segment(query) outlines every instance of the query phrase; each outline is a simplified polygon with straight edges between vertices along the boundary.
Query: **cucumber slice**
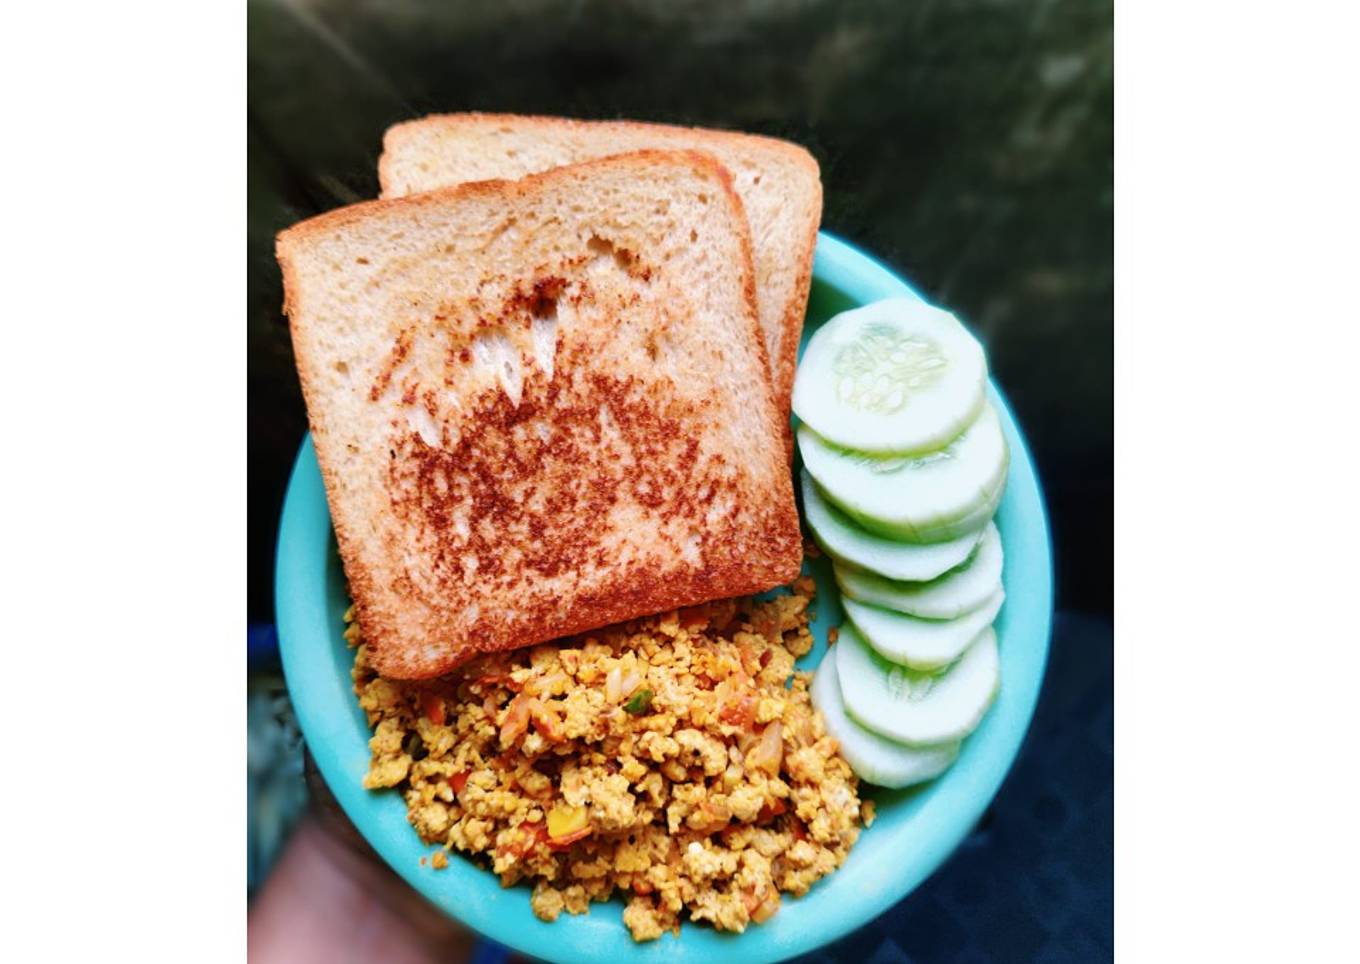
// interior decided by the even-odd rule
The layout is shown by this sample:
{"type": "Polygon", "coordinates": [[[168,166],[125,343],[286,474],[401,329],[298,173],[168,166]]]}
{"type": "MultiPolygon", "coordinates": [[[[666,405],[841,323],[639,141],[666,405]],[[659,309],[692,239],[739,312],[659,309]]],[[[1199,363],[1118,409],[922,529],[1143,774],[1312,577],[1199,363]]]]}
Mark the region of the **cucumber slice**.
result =
{"type": "Polygon", "coordinates": [[[960,742],[943,743],[937,746],[914,748],[890,741],[866,729],[847,716],[837,675],[836,660],[828,656],[816,670],[810,689],[811,701],[823,715],[828,733],[838,742],[841,755],[861,779],[882,787],[901,788],[928,780],[940,774],[954,762],[960,750],[960,742]]]}
{"type": "Polygon", "coordinates": [[[836,315],[811,337],[797,372],[791,400],[794,413],[824,437],[841,447],[883,454],[923,453],[941,447],[973,420],[983,404],[987,368],[983,348],[953,315],[914,298],[886,299],[836,315]]]}
{"type": "Polygon", "coordinates": [[[917,457],[880,458],[835,448],[805,424],[798,429],[799,448],[805,465],[825,497],[865,528],[877,534],[916,543],[934,543],[956,539],[981,527],[994,514],[1003,492],[1009,465],[1009,452],[996,411],[988,404],[973,424],[940,451],[917,457]]]}
{"type": "Polygon", "coordinates": [[[989,523],[975,553],[961,566],[929,582],[906,582],[890,580],[869,572],[832,565],[836,581],[844,597],[924,619],[950,620],[982,608],[1001,587],[1004,557],[999,534],[994,523],[989,523]]]}
{"type": "Polygon", "coordinates": [[[891,579],[921,581],[933,579],[962,564],[977,546],[983,532],[981,527],[956,539],[934,544],[912,544],[886,539],[862,529],[822,496],[809,474],[804,470],[801,477],[806,520],[817,542],[830,557],[846,566],[865,569],[891,579]]]}
{"type": "Polygon", "coordinates": [[[997,694],[1000,682],[999,659],[995,633],[990,627],[984,630],[955,664],[942,674],[924,674],[886,661],[869,647],[850,623],[842,626],[834,651],[844,704],[851,718],[883,736],[915,746],[930,745],[962,739],[976,728],[997,694]]]}
{"type": "Polygon", "coordinates": [[[848,597],[841,598],[845,613],[867,643],[879,654],[892,662],[922,671],[936,671],[952,663],[981,632],[992,624],[1004,600],[1004,591],[998,589],[980,608],[951,620],[923,619],[859,602],[848,597]]]}

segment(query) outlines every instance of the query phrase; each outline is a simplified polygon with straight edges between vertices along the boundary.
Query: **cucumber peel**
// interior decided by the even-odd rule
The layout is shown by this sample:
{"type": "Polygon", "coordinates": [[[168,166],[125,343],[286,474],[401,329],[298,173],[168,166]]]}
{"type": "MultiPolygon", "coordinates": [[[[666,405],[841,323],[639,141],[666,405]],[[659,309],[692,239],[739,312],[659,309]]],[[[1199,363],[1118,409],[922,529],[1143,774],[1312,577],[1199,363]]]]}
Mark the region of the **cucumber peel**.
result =
{"type": "Polygon", "coordinates": [[[824,717],[827,731],[839,744],[840,753],[858,777],[870,783],[889,788],[901,788],[928,780],[940,774],[954,762],[960,750],[960,742],[951,742],[929,747],[910,747],[888,740],[856,723],[846,714],[837,675],[836,660],[829,654],[816,670],[810,690],[811,701],[824,717]]]}
{"type": "Polygon", "coordinates": [[[928,452],[952,439],[975,417],[983,402],[987,370],[983,347],[951,313],[912,298],[890,298],[837,314],[811,337],[798,369],[792,395],[792,410],[804,422],[837,445],[866,452],[901,454],[928,452]]]}
{"type": "Polygon", "coordinates": [[[1009,467],[1009,452],[995,408],[987,404],[974,422],[937,452],[917,456],[884,458],[838,448],[816,433],[807,423],[798,427],[797,438],[804,465],[826,499],[871,533],[913,543],[937,543],[957,539],[976,531],[994,514],[1002,496],[1009,467]]]}
{"type": "Polygon", "coordinates": [[[889,661],[925,672],[936,671],[955,661],[961,654],[994,620],[1004,601],[1004,590],[998,589],[980,608],[950,620],[930,620],[896,612],[843,597],[842,604],[846,615],[872,649],[889,661]]]}
{"type": "Polygon", "coordinates": [[[843,565],[875,572],[889,579],[920,581],[933,579],[963,563],[977,546],[984,530],[980,527],[953,540],[931,544],[911,544],[885,538],[863,529],[828,501],[818,490],[810,475],[804,469],[801,479],[806,521],[817,543],[830,557],[843,565]]]}
{"type": "Polygon", "coordinates": [[[835,578],[843,597],[924,619],[950,620],[982,608],[1002,586],[1004,557],[999,533],[994,523],[989,523],[973,555],[961,566],[933,580],[925,582],[891,581],[876,574],[832,564],[835,578]]]}
{"type": "Polygon", "coordinates": [[[937,674],[922,673],[889,662],[872,650],[850,623],[841,627],[837,645],[833,648],[843,700],[849,717],[884,737],[914,746],[931,745],[963,739],[977,727],[999,690],[1000,668],[996,636],[990,627],[984,630],[947,671],[937,674]]]}

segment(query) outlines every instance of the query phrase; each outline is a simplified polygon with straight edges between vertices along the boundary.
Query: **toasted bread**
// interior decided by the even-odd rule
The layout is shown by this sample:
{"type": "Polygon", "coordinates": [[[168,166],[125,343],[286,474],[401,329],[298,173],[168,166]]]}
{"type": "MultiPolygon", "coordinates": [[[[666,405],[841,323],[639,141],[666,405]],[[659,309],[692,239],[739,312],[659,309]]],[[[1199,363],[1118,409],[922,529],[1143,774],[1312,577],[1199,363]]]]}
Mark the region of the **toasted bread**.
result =
{"type": "Polygon", "coordinates": [[[817,161],[802,147],[785,141],[742,133],[623,121],[583,121],[560,118],[486,114],[434,115],[393,126],[386,133],[378,170],[383,197],[396,197],[470,181],[520,177],[558,166],[641,149],[694,149],[714,154],[729,170],[749,221],[753,244],[757,302],[776,399],[783,419],[787,420],[800,340],[810,286],[813,257],[822,209],[822,192],[817,161]]]}
{"type": "Polygon", "coordinates": [[[276,241],[296,358],[341,553],[364,639],[380,674],[417,680],[445,673],[478,653],[514,648],[677,607],[771,588],[796,576],[802,559],[798,520],[756,316],[749,235],[727,171],[707,154],[647,151],[561,168],[515,181],[486,182],[339,209],[289,228],[276,241]]]}

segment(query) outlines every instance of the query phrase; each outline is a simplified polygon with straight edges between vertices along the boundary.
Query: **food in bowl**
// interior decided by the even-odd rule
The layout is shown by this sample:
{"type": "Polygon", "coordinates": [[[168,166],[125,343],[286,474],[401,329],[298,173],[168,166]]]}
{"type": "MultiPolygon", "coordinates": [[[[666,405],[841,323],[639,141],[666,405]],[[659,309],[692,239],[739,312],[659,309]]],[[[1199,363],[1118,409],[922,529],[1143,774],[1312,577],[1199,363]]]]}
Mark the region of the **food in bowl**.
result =
{"type": "Polygon", "coordinates": [[[949,767],[993,703],[1001,685],[1000,660],[992,624],[1005,602],[1003,550],[999,530],[992,520],[1002,500],[1011,458],[997,411],[985,397],[986,359],[982,346],[951,313],[906,297],[885,299],[836,315],[813,336],[796,377],[792,405],[803,423],[796,434],[803,461],[804,509],[816,541],[830,556],[848,620],[840,634],[843,641],[819,669],[811,696],[856,774],[867,781],[898,789],[933,778],[949,767]]]}
{"type": "Polygon", "coordinates": [[[770,919],[781,907],[781,894],[800,895],[842,863],[873,812],[808,695],[808,674],[793,672],[794,660],[813,646],[807,618],[814,583],[804,576],[783,595],[718,602],[616,625],[554,644],[480,658],[449,677],[422,683],[392,681],[375,675],[357,623],[351,622],[345,636],[355,647],[354,690],[374,732],[366,787],[400,789],[411,822],[423,841],[441,846],[432,864],[440,868],[455,849],[490,868],[506,886],[532,884],[531,908],[543,920],[587,912],[589,902],[625,897],[624,923],[638,942],[679,930],[683,916],[732,932],[770,919]]]}
{"type": "MultiPolygon", "coordinates": [[[[621,893],[632,938],[649,941],[691,919],[733,932],[771,919],[785,894],[799,895],[840,865],[874,814],[856,779],[899,787],[931,778],[951,765],[997,693],[996,641],[989,627],[1004,601],[998,533],[987,525],[1001,500],[1010,454],[985,390],[985,353],[949,313],[895,298],[846,314],[814,337],[795,395],[809,524],[832,559],[851,621],[815,684],[792,665],[810,646],[807,579],[786,596],[721,600],[766,589],[798,573],[800,533],[781,443],[788,440],[789,373],[801,325],[820,190],[806,187],[797,230],[751,232],[736,197],[763,196],[744,159],[731,171],[715,139],[715,155],[649,151],[536,173],[522,181],[443,187],[469,178],[441,169],[429,195],[385,182],[385,194],[411,197],[356,206],[297,227],[279,239],[287,299],[314,439],[355,604],[349,623],[355,690],[373,731],[365,787],[398,790],[435,871],[456,851],[527,891],[533,912],[548,921],[621,893]],[[751,261],[776,242],[807,250],[785,285],[751,261]]],[[[422,124],[420,129],[499,141],[507,119],[422,124]]],[[[463,156],[440,140],[441,165],[463,156]]]]}
{"type": "MultiPolygon", "coordinates": [[[[963,742],[958,764],[916,793],[884,795],[861,783],[860,792],[877,799],[877,818],[842,866],[798,901],[786,897],[780,914],[740,936],[711,934],[707,925],[684,927],[682,938],[637,945],[637,954],[663,953],[677,960],[701,961],[726,948],[746,960],[772,960],[811,952],[879,915],[918,886],[981,815],[1011,763],[1034,707],[1043,673],[1051,602],[1050,561],[1042,503],[1031,465],[1004,400],[987,393],[999,410],[1015,460],[998,524],[1005,543],[1007,601],[997,626],[1006,685],[978,732],[963,742]]],[[[301,722],[323,774],[362,833],[392,866],[436,907],[510,948],[539,958],[568,960],[625,959],[630,932],[614,923],[622,908],[618,903],[592,909],[592,917],[560,918],[556,925],[533,922],[528,884],[501,893],[497,877],[455,851],[448,856],[449,870],[433,871],[419,862],[430,851],[405,820],[406,807],[398,791],[365,792],[360,783],[369,758],[365,743],[371,735],[348,687],[333,686],[337,657],[346,674],[353,657],[339,642],[342,610],[334,555],[325,553],[330,535],[321,478],[307,444],[291,485],[280,544],[280,630],[290,683],[301,722]]],[[[907,292],[902,283],[874,261],[825,233],[818,245],[818,277],[808,323],[819,325],[846,301],[858,303],[907,292]]],[[[813,665],[821,654],[836,655],[839,616],[829,560],[813,561],[819,593],[812,629],[820,644],[799,665],[813,665]]],[[[941,560],[902,552],[898,538],[869,544],[874,554],[889,548],[892,566],[869,556],[861,561],[882,575],[897,580],[925,579],[941,560]]],[[[824,684],[839,684],[833,672],[816,676],[824,684]]],[[[825,554],[853,558],[839,546],[825,554]]],[[[834,671],[834,659],[820,661],[834,671]]]]}

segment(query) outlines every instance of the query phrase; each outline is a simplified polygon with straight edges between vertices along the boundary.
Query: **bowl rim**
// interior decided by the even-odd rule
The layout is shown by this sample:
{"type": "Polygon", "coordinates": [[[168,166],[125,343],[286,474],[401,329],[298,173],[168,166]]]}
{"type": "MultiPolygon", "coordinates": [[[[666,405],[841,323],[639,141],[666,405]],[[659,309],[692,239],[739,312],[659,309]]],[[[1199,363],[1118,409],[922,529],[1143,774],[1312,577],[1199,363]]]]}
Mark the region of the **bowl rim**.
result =
{"type": "MultiPolygon", "coordinates": [[[[854,857],[868,850],[862,840],[844,864],[769,924],[730,936],[690,923],[681,936],[637,945],[611,914],[608,934],[597,927],[606,905],[592,905],[591,914],[542,925],[530,914],[526,887],[503,890],[494,874],[458,859],[436,875],[419,865],[414,854],[433,852],[406,823],[404,801],[363,789],[359,778],[367,767],[367,728],[359,757],[352,742],[355,715],[362,719],[347,673],[334,680],[335,631],[325,592],[334,562],[317,551],[334,553],[329,512],[309,433],[300,446],[285,494],[276,550],[275,608],[284,674],[300,727],[328,788],[365,839],[417,893],[471,929],[523,954],[558,961],[591,961],[623,954],[635,960],[765,962],[811,952],[856,930],[902,900],[943,864],[990,804],[1013,765],[1030,724],[1046,670],[1053,611],[1052,544],[1046,507],[1029,448],[1003,395],[989,383],[989,395],[999,411],[1011,450],[1011,470],[1003,510],[1024,543],[1007,547],[1007,602],[998,621],[1005,665],[1005,640],[1015,635],[1039,652],[1015,655],[1024,672],[1003,684],[1000,697],[952,770],[917,793],[904,791],[904,816],[887,814],[894,835],[913,830],[921,836],[904,859],[894,859],[886,850],[874,860],[859,858],[853,888],[846,874],[854,857]],[[524,914],[498,899],[487,888],[517,896],[524,914]],[[821,890],[820,915],[803,911],[821,890]],[[919,827],[903,827],[919,813],[932,815],[919,827]],[[349,701],[351,712],[336,711],[337,698],[349,701]],[[1015,580],[1025,582],[1025,593],[1016,599],[1015,580]]],[[[823,230],[818,237],[812,277],[858,304],[896,295],[922,297],[876,258],[823,230]]]]}

